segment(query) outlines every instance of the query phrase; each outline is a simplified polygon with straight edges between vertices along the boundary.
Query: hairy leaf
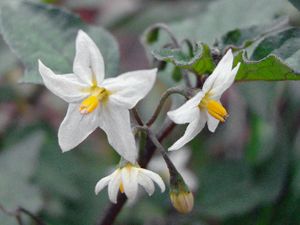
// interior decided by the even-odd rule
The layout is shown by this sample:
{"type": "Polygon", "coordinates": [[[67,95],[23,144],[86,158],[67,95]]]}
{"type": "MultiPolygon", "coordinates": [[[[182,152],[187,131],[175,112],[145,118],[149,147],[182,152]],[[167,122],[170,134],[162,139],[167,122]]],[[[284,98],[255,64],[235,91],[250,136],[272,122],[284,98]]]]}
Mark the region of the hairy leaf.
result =
{"type": "MultiPolygon", "coordinates": [[[[275,18],[282,14],[282,10],[286,4],[286,0],[273,0],[271,5],[268,0],[258,0],[254,2],[246,0],[218,0],[220,1],[215,1],[208,5],[206,9],[202,11],[196,16],[180,21],[168,24],[170,29],[179,40],[190,39],[194,41],[200,41],[209,44],[211,47],[215,42],[215,41],[227,32],[239,28],[245,28],[259,24],[266,24],[270,22],[275,18]]],[[[163,32],[160,36],[160,43],[154,47],[162,46],[169,40],[163,32]]]]}
{"type": "Polygon", "coordinates": [[[271,81],[294,80],[300,80],[299,74],[292,69],[286,64],[277,56],[272,54],[258,61],[248,60],[245,52],[240,52],[235,58],[235,62],[241,62],[240,68],[236,77],[236,81],[254,81],[258,80],[271,81]]]}
{"type": "Polygon", "coordinates": [[[72,65],[75,52],[75,40],[78,30],[82,29],[90,35],[99,47],[104,57],[106,63],[106,73],[112,76],[116,74],[119,60],[118,46],[114,38],[106,31],[99,27],[92,27],[85,24],[76,16],[62,9],[47,5],[30,2],[21,1],[17,4],[6,4],[1,7],[1,11],[0,18],[1,24],[0,28],[4,39],[24,64],[26,68],[25,74],[23,80],[24,82],[41,83],[41,78],[37,70],[37,60],[41,59],[45,64],[58,73],[68,73],[72,72],[72,65]]]}
{"type": "Polygon", "coordinates": [[[200,43],[202,44],[197,44],[191,55],[186,54],[186,53],[179,49],[168,49],[154,50],[153,52],[153,56],[157,59],[161,61],[171,62],[172,63],[176,66],[180,68],[187,69],[197,74],[202,75],[206,73],[211,73],[213,70],[215,66],[211,55],[210,48],[205,44],[200,43]]]}
{"type": "Polygon", "coordinates": [[[300,42],[300,28],[291,28],[284,31],[272,35],[267,37],[260,42],[254,51],[250,61],[245,52],[240,52],[235,58],[235,62],[241,62],[241,66],[238,72],[236,79],[237,81],[241,80],[245,81],[258,80],[274,81],[287,80],[300,80],[300,76],[299,72],[300,70],[299,60],[300,52],[299,48],[300,42]]]}
{"type": "Polygon", "coordinates": [[[271,35],[271,34],[279,31],[282,29],[286,28],[288,25],[288,19],[287,17],[283,17],[269,23],[261,25],[257,25],[251,26],[247,28],[240,28],[230,31],[223,36],[222,36],[221,40],[220,47],[223,48],[229,45],[232,46],[240,48],[245,48],[249,46],[254,42],[266,36],[271,35]]]}

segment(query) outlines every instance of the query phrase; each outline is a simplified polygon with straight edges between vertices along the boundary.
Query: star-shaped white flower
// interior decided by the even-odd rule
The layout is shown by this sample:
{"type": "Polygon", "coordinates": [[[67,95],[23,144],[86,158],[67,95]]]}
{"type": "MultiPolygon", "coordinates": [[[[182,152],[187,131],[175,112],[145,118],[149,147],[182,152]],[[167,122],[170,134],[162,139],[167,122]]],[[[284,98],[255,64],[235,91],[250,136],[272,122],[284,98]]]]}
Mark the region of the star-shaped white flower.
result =
{"type": "Polygon", "coordinates": [[[193,139],[204,127],[207,121],[208,129],[212,132],[214,132],[220,121],[224,122],[228,114],[226,110],[220,102],[221,95],[233,84],[234,80],[239,68],[240,62],[236,67],[232,69],[234,57],[230,48],[228,51],[218,64],[214,71],[207,79],[204,84],[202,89],[192,98],[182,105],[182,106],[175,110],[168,112],[168,115],[171,120],[178,124],[182,124],[189,123],[185,132],[183,136],[172,145],[168,150],[177,150],[193,139]]]}
{"type": "Polygon", "coordinates": [[[73,74],[57,75],[39,60],[39,70],[44,82],[45,86],[62,99],[69,103],[69,106],[65,117],[59,128],[58,135],[59,145],[64,152],[70,150],[79,144],[91,133],[98,127],[104,130],[108,137],[108,141],[119,154],[129,161],[134,162],[137,156],[137,151],[131,151],[136,148],[133,134],[131,129],[130,122],[129,110],[135,106],[137,102],[146,96],[154,84],[156,77],[157,69],[128,72],[114,78],[109,78],[104,80],[105,71],[103,58],[99,50],[94,42],[87,34],[80,30],[76,39],[76,53],[73,65],[73,74]]]}
{"type": "Polygon", "coordinates": [[[115,170],[112,174],[101,179],[96,185],[95,190],[96,195],[106,186],[108,186],[108,194],[109,198],[113,203],[117,203],[117,197],[119,192],[124,193],[130,201],[134,201],[137,195],[138,189],[138,185],[141,185],[147,192],[151,196],[154,192],[155,189],[154,182],[160,187],[162,193],[165,191],[165,186],[163,181],[161,177],[157,174],[149,170],[141,168],[137,165],[132,164],[127,162],[125,165],[115,170]]]}

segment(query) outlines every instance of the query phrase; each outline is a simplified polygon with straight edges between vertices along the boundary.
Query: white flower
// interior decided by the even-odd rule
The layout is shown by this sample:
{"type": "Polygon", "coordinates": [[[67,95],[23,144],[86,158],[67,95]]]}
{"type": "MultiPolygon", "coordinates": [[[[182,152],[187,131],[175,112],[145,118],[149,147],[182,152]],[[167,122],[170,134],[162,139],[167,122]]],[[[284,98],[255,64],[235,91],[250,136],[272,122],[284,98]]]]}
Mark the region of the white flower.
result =
{"type": "MultiPolygon", "coordinates": [[[[180,151],[170,152],[169,157],[176,167],[176,168],[183,178],[187,185],[192,191],[196,191],[198,187],[198,179],[196,175],[187,167],[192,153],[190,148],[186,147],[182,147],[180,151]]],[[[165,181],[169,181],[170,179],[169,171],[167,166],[161,155],[157,155],[153,157],[148,166],[149,169],[155,171],[163,177],[165,181]]]]}
{"type": "Polygon", "coordinates": [[[123,166],[117,169],[110,175],[103,178],[97,183],[95,189],[95,193],[97,194],[106,186],[108,186],[108,192],[109,198],[113,203],[117,203],[117,198],[119,191],[126,194],[127,198],[132,201],[136,198],[139,184],[144,187],[144,188],[150,196],[154,193],[155,187],[153,181],[157,183],[161,190],[161,192],[165,192],[165,186],[163,181],[160,176],[153,172],[149,170],[144,169],[130,163],[128,163],[123,166]]]}
{"type": "Polygon", "coordinates": [[[202,90],[198,92],[195,96],[182,105],[182,106],[175,110],[168,112],[168,116],[169,116],[171,120],[178,124],[182,124],[189,123],[185,132],[183,136],[172,145],[168,150],[176,150],[180,148],[193,139],[204,127],[207,121],[208,129],[212,132],[214,132],[220,121],[224,122],[228,114],[226,110],[220,102],[220,98],[224,91],[228,89],[233,83],[238,70],[240,65],[240,63],[234,68],[232,69],[234,59],[231,48],[221,60],[217,66],[212,74],[208,77],[203,86],[202,90]]]}
{"type": "Polygon", "coordinates": [[[59,145],[64,152],[70,150],[79,144],[91,133],[98,127],[104,130],[112,147],[122,156],[129,161],[134,162],[137,156],[137,151],[132,151],[135,147],[135,143],[130,124],[129,109],[133,108],[139,100],[145,97],[152,87],[156,78],[156,69],[135,71],[126,73],[114,78],[109,78],[104,80],[104,63],[102,55],[94,42],[87,34],[80,30],[76,39],[76,53],[73,65],[73,74],[57,75],[39,60],[39,71],[47,88],[64,100],[69,103],[67,113],[59,129],[58,133],[59,145]]]}

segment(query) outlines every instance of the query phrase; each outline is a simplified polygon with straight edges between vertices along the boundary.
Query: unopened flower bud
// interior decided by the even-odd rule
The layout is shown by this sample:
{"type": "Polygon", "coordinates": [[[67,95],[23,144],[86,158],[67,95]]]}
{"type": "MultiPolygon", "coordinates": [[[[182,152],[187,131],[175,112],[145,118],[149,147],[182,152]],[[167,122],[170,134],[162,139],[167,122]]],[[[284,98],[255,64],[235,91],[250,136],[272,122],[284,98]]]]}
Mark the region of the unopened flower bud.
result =
{"type": "Polygon", "coordinates": [[[194,198],[192,193],[184,181],[181,175],[178,172],[171,175],[170,186],[170,197],[172,204],[177,211],[184,214],[191,212],[193,208],[194,204],[194,198]]]}
{"type": "Polygon", "coordinates": [[[194,203],[194,198],[192,192],[188,191],[189,192],[183,191],[179,192],[170,192],[170,198],[173,205],[175,209],[179,212],[184,214],[188,213],[193,209],[194,203]]]}

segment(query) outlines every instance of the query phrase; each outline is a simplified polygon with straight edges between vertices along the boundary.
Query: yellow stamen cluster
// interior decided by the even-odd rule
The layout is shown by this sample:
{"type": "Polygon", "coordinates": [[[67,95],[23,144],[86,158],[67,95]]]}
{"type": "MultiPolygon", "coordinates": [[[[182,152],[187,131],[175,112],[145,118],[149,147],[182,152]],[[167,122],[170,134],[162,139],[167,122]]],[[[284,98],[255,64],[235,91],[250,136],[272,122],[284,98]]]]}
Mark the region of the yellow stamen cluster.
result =
{"type": "Polygon", "coordinates": [[[120,186],[119,188],[121,193],[124,193],[124,187],[122,182],[121,181],[120,186]]]}
{"type": "Polygon", "coordinates": [[[218,120],[222,122],[226,122],[225,121],[228,116],[228,114],[226,110],[221,103],[212,99],[207,96],[205,96],[198,105],[200,109],[201,109],[205,108],[211,116],[212,116],[218,120]]]}
{"type": "Polygon", "coordinates": [[[80,106],[79,110],[81,114],[87,114],[94,111],[98,106],[101,101],[102,101],[104,104],[107,99],[110,93],[109,91],[104,88],[93,85],[92,87],[87,90],[90,94],[90,96],[83,100],[80,106]]]}

